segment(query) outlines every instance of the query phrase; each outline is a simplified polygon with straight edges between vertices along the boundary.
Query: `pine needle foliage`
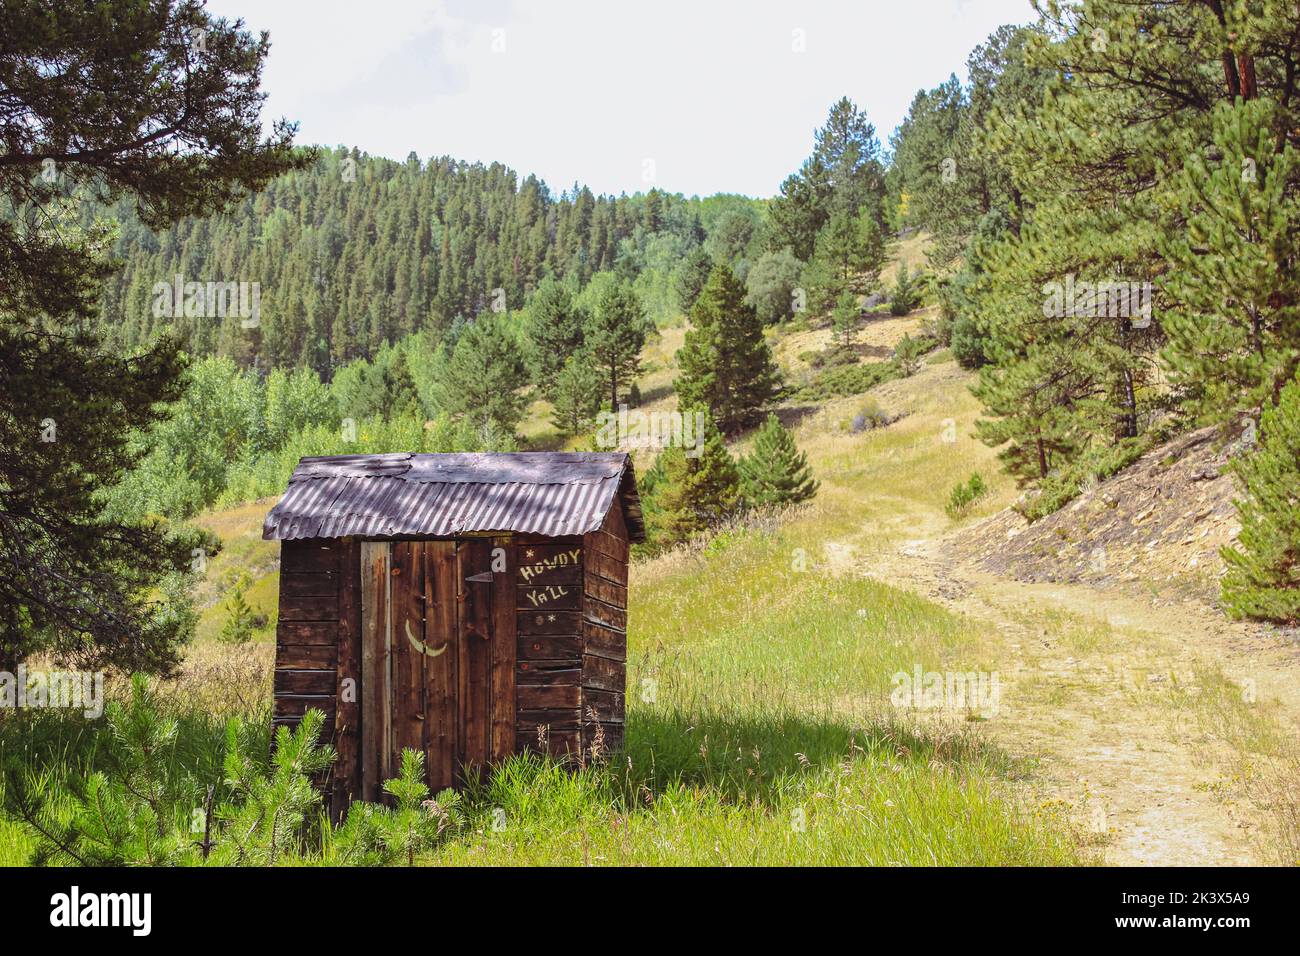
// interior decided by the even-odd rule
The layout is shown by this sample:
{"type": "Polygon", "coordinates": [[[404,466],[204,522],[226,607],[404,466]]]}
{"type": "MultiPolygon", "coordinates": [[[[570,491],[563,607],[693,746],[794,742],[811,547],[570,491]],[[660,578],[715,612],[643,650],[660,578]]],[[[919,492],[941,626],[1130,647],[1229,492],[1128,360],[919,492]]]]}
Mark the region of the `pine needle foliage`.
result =
{"type": "Polygon", "coordinates": [[[1300,622],[1300,377],[1283,388],[1278,405],[1264,412],[1259,429],[1259,446],[1255,451],[1235,460],[1232,466],[1247,494],[1236,503],[1242,526],[1237,546],[1224,548],[1222,555],[1228,569],[1221,586],[1224,604],[1232,616],[1257,618],[1283,623],[1300,622]]]}
{"type": "Polygon", "coordinates": [[[748,304],[744,287],[727,266],[716,266],[690,314],[692,329],[686,333],[684,344],[677,354],[680,372],[674,386],[682,407],[705,407],[725,434],[732,434],[754,421],[778,391],[779,375],[755,308],[748,304]]]}
{"type": "Polygon", "coordinates": [[[757,430],[753,450],[738,463],[743,497],[748,506],[779,506],[797,504],[811,499],[817,492],[819,484],[813,477],[806,453],[799,450],[790,431],[784,427],[775,413],[770,413],[763,425],[757,430]]]}
{"type": "MultiPolygon", "coordinates": [[[[689,540],[737,513],[742,503],[739,474],[734,459],[726,447],[720,432],[709,423],[705,415],[706,426],[698,455],[688,455],[686,449],[674,446],[662,451],[656,464],[663,471],[656,483],[653,507],[648,510],[651,520],[651,535],[657,546],[668,547],[689,540]]],[[[692,415],[696,409],[688,409],[692,415]]]]}

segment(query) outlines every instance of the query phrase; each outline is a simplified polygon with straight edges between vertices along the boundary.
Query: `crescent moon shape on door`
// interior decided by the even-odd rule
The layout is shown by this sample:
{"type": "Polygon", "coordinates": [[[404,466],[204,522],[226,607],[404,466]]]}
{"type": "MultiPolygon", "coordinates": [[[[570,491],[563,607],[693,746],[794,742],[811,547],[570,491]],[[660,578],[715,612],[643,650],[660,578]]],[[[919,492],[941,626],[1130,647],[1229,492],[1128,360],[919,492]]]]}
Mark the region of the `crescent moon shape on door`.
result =
{"type": "Polygon", "coordinates": [[[445,652],[447,648],[446,644],[436,650],[430,650],[427,645],[417,639],[413,634],[410,628],[409,619],[404,619],[404,629],[409,642],[420,653],[432,657],[438,656],[445,652]]]}

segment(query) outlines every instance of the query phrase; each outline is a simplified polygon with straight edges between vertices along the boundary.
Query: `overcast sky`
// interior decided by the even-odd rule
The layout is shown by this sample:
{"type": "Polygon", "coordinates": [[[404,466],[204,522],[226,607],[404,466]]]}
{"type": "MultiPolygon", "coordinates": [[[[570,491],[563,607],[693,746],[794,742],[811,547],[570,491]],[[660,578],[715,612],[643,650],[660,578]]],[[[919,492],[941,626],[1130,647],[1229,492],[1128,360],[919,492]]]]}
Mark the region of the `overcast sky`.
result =
{"type": "Polygon", "coordinates": [[[504,163],[523,174],[536,173],[558,192],[577,181],[603,193],[635,192],[654,187],[689,195],[731,191],[769,197],[810,152],[813,132],[838,96],[846,95],[867,112],[885,143],[918,89],[936,85],[954,71],[964,80],[966,54],[1000,24],[1032,20],[1029,0],[858,0],[852,3],[780,0],[446,0],[209,0],[209,10],[271,32],[272,48],[264,76],[269,116],[298,120],[300,143],[357,146],[370,154],[402,159],[413,149],[423,160],[436,155],[504,163]]]}

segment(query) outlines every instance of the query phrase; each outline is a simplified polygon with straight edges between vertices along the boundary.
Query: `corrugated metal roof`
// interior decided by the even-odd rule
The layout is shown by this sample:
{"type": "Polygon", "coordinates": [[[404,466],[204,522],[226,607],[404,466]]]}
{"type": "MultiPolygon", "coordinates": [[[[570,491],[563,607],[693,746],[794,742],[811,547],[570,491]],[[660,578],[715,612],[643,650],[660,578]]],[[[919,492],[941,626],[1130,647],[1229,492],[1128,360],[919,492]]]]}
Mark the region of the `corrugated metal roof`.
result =
{"type": "Polygon", "coordinates": [[[263,538],[281,540],[346,537],[381,538],[405,536],[447,537],[470,532],[518,532],[555,536],[578,535],[599,529],[614,501],[620,501],[632,541],[644,541],[644,527],[631,459],[626,453],[524,453],[383,454],[301,458],[284,496],[265,519],[263,538]]]}

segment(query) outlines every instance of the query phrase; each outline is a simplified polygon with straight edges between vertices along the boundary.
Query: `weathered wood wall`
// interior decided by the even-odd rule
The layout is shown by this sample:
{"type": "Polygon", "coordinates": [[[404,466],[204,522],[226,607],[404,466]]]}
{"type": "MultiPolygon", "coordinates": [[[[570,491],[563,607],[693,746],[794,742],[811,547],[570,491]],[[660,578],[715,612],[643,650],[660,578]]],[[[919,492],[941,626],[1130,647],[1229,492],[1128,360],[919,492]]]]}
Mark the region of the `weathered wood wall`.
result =
{"type": "Polygon", "coordinates": [[[626,690],[627,615],[629,539],[621,508],[612,507],[601,529],[583,536],[586,559],[583,581],[582,746],[589,754],[594,750],[613,751],[623,746],[626,690]]]}
{"type": "Polygon", "coordinates": [[[273,726],[296,727],[308,707],[320,709],[326,717],[322,740],[340,747],[340,760],[322,782],[333,804],[344,802],[350,794],[335,786],[336,777],[347,765],[348,729],[355,724],[355,706],[343,690],[340,658],[351,654],[355,642],[354,597],[342,584],[349,579],[356,552],[356,544],[343,539],[291,541],[282,542],[276,657],[273,679],[273,726]]]}
{"type": "Polygon", "coordinates": [[[580,730],[582,659],[581,598],[583,547],[581,537],[560,539],[521,535],[515,538],[517,653],[516,676],[516,747],[557,755],[580,753],[580,730]]]}
{"type": "Polygon", "coordinates": [[[609,752],[624,742],[628,535],[620,508],[614,506],[601,529],[581,537],[557,538],[523,535],[447,540],[374,542],[340,539],[283,542],[275,680],[274,724],[294,727],[309,706],[327,713],[327,737],[339,754],[327,783],[334,815],[341,815],[353,799],[377,799],[381,781],[397,772],[393,755],[406,745],[424,750],[435,788],[457,782],[449,768],[466,758],[479,763],[527,749],[574,757],[597,746],[609,752]],[[454,635],[457,651],[434,658],[412,652],[402,629],[410,620],[430,648],[454,635]],[[402,718],[363,719],[384,700],[395,701],[402,718]],[[504,548],[505,573],[491,566],[504,548]],[[494,570],[490,583],[465,580],[494,570]],[[376,628],[393,635],[387,643],[376,628]]]}
{"type": "Polygon", "coordinates": [[[274,724],[295,727],[308,707],[316,707],[326,712],[332,735],[336,707],[336,683],[339,640],[339,614],[338,585],[342,544],[338,541],[285,541],[282,546],[276,661],[274,680],[274,724]]]}

